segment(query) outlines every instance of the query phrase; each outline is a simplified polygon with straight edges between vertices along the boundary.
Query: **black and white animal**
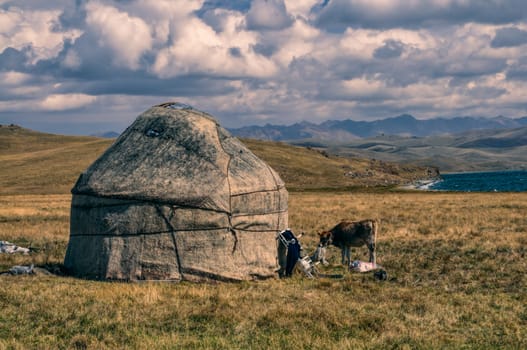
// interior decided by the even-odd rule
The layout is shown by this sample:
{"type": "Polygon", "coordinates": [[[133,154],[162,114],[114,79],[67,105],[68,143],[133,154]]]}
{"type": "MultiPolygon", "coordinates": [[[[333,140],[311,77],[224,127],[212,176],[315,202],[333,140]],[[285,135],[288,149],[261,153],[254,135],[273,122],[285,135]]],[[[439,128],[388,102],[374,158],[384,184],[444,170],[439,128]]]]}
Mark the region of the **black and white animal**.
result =
{"type": "Polygon", "coordinates": [[[349,266],[351,262],[350,255],[351,247],[359,247],[363,245],[367,245],[369,252],[369,262],[376,264],[375,248],[377,231],[379,224],[377,220],[371,219],[366,219],[359,221],[342,221],[330,230],[318,233],[320,239],[319,246],[322,250],[330,245],[330,244],[340,248],[342,255],[342,264],[349,266]]]}

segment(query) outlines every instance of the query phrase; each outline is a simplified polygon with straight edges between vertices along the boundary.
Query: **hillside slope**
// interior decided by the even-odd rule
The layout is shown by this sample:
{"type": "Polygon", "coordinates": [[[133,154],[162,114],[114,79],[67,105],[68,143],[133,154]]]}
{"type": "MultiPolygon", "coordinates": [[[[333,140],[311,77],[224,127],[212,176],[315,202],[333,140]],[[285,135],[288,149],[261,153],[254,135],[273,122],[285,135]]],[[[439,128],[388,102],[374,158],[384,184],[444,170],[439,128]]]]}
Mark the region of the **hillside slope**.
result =
{"type": "MultiPolygon", "coordinates": [[[[83,171],[112,144],[114,140],[91,137],[65,136],[41,133],[14,126],[1,126],[0,131],[0,162],[2,166],[0,173],[0,194],[42,194],[69,193],[79,175],[83,171]]],[[[350,159],[343,157],[329,155],[325,152],[303,147],[298,147],[276,142],[268,142],[244,139],[243,141],[253,152],[271,165],[281,175],[289,190],[299,190],[329,188],[346,188],[360,186],[382,186],[406,183],[416,180],[437,176],[436,169],[424,167],[408,166],[367,159],[350,159]]]]}
{"type": "Polygon", "coordinates": [[[92,137],[64,136],[37,132],[15,126],[0,126],[0,162],[2,166],[0,173],[0,194],[44,194],[69,193],[80,173],[90,165],[104,150],[110,146],[113,140],[92,137]]]}
{"type": "Polygon", "coordinates": [[[381,186],[394,185],[412,182],[418,180],[433,178],[439,176],[437,168],[426,166],[403,165],[396,163],[380,161],[375,159],[353,158],[331,155],[326,152],[307,147],[299,147],[277,142],[262,141],[246,139],[241,140],[258,156],[270,164],[280,175],[290,190],[318,189],[339,188],[381,186]]]}
{"type": "MultiPolygon", "coordinates": [[[[443,172],[483,171],[516,169],[525,169],[527,165],[527,127],[501,130],[497,129],[474,131],[451,135],[423,137],[381,136],[341,143],[334,142],[330,143],[317,142],[316,146],[329,152],[347,157],[373,158],[391,162],[405,162],[423,166],[431,164],[438,167],[443,172]]],[[[298,145],[310,145],[315,143],[311,141],[297,142],[298,145]]]]}

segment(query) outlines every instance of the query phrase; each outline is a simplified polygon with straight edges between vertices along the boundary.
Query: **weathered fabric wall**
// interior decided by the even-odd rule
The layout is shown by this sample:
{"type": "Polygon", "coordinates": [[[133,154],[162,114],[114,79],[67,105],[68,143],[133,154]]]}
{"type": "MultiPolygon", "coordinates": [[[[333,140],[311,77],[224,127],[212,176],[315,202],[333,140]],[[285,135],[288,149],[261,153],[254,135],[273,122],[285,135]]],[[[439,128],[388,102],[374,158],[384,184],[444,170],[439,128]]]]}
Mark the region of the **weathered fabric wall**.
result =
{"type": "Polygon", "coordinates": [[[95,279],[142,280],[204,280],[208,279],[243,280],[276,276],[277,267],[275,234],[288,226],[287,191],[278,174],[246,148],[240,141],[231,137],[210,115],[176,104],[164,104],[150,109],[138,117],[110,148],[81,175],[72,191],[70,238],[64,264],[73,275],[95,279]]]}

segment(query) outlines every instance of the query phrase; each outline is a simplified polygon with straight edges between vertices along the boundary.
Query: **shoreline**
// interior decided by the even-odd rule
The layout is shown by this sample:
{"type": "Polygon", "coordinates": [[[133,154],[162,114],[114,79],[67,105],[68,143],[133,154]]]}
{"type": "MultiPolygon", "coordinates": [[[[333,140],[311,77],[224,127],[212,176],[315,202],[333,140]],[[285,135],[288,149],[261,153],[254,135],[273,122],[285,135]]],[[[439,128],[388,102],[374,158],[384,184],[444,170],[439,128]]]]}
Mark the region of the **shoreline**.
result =
{"type": "Polygon", "coordinates": [[[462,171],[442,172],[441,171],[441,175],[450,175],[469,174],[490,173],[514,172],[527,172],[527,168],[524,168],[520,169],[512,169],[492,170],[480,170],[462,171]]]}
{"type": "Polygon", "coordinates": [[[444,173],[440,178],[416,180],[410,183],[399,186],[400,190],[433,191],[476,192],[527,192],[527,171],[523,170],[504,170],[500,171],[486,171],[455,173],[444,173]]]}
{"type": "Polygon", "coordinates": [[[438,179],[416,180],[411,183],[399,186],[400,189],[405,190],[411,190],[430,191],[434,191],[436,190],[431,190],[430,187],[438,182],[443,181],[441,180],[443,179],[439,178],[438,179]]]}

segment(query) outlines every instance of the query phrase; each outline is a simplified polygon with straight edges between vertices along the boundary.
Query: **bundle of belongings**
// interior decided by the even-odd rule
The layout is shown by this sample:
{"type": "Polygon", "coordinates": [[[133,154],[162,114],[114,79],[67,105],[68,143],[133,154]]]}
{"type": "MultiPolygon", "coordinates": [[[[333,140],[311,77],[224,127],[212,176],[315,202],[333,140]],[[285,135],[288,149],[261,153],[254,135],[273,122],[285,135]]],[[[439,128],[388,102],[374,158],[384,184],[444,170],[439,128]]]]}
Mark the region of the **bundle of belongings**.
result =
{"type": "Polygon", "coordinates": [[[377,264],[373,262],[368,262],[358,260],[352,261],[349,266],[349,270],[355,272],[365,272],[374,271],[374,277],[379,280],[386,280],[387,278],[387,273],[383,268],[382,266],[377,264]]]}
{"type": "Polygon", "coordinates": [[[280,232],[277,237],[278,243],[278,258],[280,267],[279,272],[279,277],[291,277],[295,267],[304,273],[308,278],[313,278],[316,271],[314,264],[309,256],[301,257],[302,248],[298,239],[289,228],[280,232]]]}
{"type": "Polygon", "coordinates": [[[13,275],[20,275],[31,274],[35,274],[34,267],[34,266],[32,263],[30,266],[18,265],[13,266],[8,272],[9,273],[13,275]]]}
{"type": "Polygon", "coordinates": [[[20,247],[14,244],[7,241],[0,241],[0,253],[6,253],[10,254],[17,253],[21,253],[26,255],[29,254],[29,253],[31,249],[29,248],[20,247]]]}
{"type": "Polygon", "coordinates": [[[31,275],[36,274],[36,272],[33,264],[29,265],[31,266],[21,265],[16,265],[6,271],[0,272],[0,275],[31,275]]]}

